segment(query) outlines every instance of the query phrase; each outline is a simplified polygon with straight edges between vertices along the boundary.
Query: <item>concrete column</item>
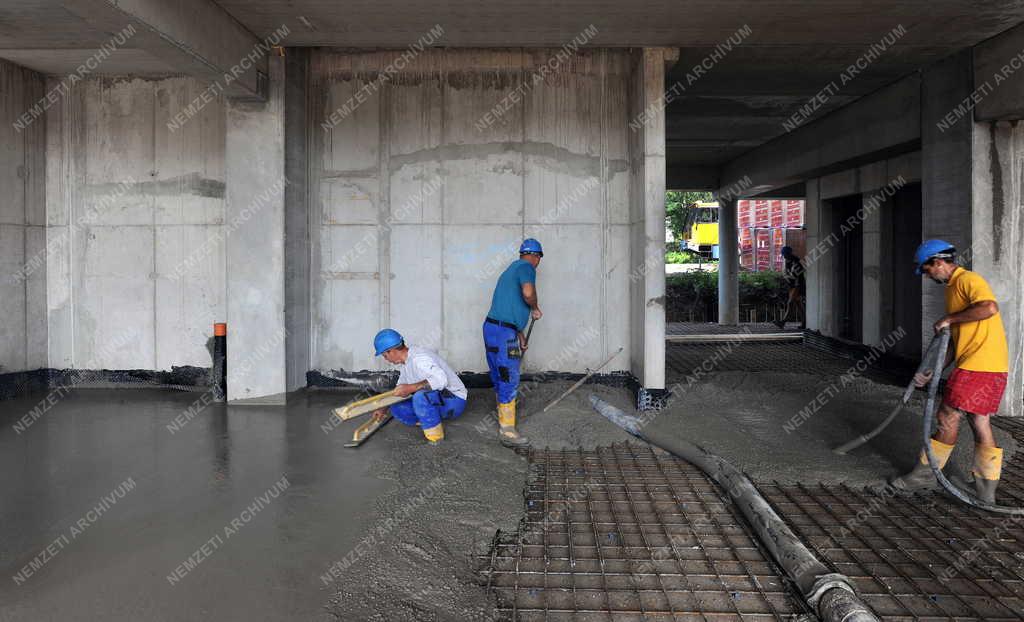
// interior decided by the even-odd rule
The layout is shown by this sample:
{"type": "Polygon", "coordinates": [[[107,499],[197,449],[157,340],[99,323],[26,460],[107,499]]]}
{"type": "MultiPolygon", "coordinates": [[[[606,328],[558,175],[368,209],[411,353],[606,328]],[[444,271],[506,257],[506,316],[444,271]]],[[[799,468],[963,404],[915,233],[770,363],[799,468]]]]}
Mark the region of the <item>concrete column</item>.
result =
{"type": "Polygon", "coordinates": [[[821,272],[818,263],[812,260],[815,255],[814,250],[821,242],[820,225],[822,219],[820,195],[819,191],[820,185],[819,178],[806,181],[805,216],[806,239],[805,244],[805,277],[807,286],[806,309],[807,316],[806,323],[808,329],[820,331],[822,324],[820,319],[822,296],[821,272]]]}
{"type": "Polygon", "coordinates": [[[284,147],[284,58],[274,56],[270,60],[269,96],[267,103],[230,102],[228,106],[225,173],[226,183],[226,245],[228,348],[228,401],[253,400],[257,403],[283,404],[286,389],[285,320],[285,238],[284,193],[286,185],[284,147]]]}
{"type": "Polygon", "coordinates": [[[1024,416],[1024,281],[1020,276],[1024,270],[1024,194],[1021,190],[1022,174],[1024,167],[1024,127],[1018,123],[992,122],[973,124],[973,200],[972,221],[973,243],[968,255],[973,268],[988,281],[999,303],[1003,325],[1007,335],[1010,359],[1009,381],[1001,406],[1000,415],[1024,416]]]}
{"type": "Polygon", "coordinates": [[[737,210],[737,200],[730,198],[726,200],[720,200],[719,229],[719,249],[720,253],[718,279],[719,295],[718,324],[723,325],[737,325],[739,320],[738,267],[739,260],[737,210]]]}
{"type": "MultiPolygon", "coordinates": [[[[937,238],[951,242],[959,249],[968,249],[972,240],[971,215],[972,187],[972,123],[966,119],[947,127],[938,123],[969,96],[973,88],[971,50],[968,49],[931,66],[923,73],[921,105],[922,181],[922,239],[937,238]]],[[[922,348],[927,346],[933,333],[932,327],[935,321],[944,314],[944,289],[927,281],[922,288],[922,348]]]]}
{"type": "Polygon", "coordinates": [[[646,48],[639,53],[634,64],[629,117],[643,120],[630,135],[632,255],[633,263],[640,268],[631,286],[633,321],[632,370],[645,389],[665,389],[665,279],[663,267],[665,247],[664,225],[665,217],[665,130],[664,107],[656,105],[664,95],[664,79],[667,50],[660,48],[646,48]]]}
{"type": "MultiPolygon", "coordinates": [[[[643,143],[645,257],[665,257],[665,125],[663,109],[652,122],[645,124],[643,143]]],[[[646,271],[644,281],[644,387],[650,389],[665,389],[665,275],[663,269],[646,271]]],[[[664,95],[665,50],[657,48],[643,50],[642,77],[642,88],[644,101],[649,104],[659,100],[664,95]]]]}
{"type": "Polygon", "coordinates": [[[306,386],[306,373],[312,369],[310,352],[311,344],[310,274],[311,266],[311,223],[309,218],[308,149],[307,132],[309,128],[307,108],[309,50],[305,48],[289,48],[286,60],[285,170],[289,182],[284,190],[285,204],[285,290],[286,300],[285,313],[287,332],[287,390],[292,391],[306,386]]]}
{"type": "Polygon", "coordinates": [[[880,195],[867,192],[861,195],[865,214],[862,226],[862,340],[864,344],[879,345],[884,334],[883,325],[884,290],[882,276],[883,271],[889,271],[893,267],[891,263],[883,263],[883,251],[882,212],[889,208],[884,204],[874,205],[880,195]]]}

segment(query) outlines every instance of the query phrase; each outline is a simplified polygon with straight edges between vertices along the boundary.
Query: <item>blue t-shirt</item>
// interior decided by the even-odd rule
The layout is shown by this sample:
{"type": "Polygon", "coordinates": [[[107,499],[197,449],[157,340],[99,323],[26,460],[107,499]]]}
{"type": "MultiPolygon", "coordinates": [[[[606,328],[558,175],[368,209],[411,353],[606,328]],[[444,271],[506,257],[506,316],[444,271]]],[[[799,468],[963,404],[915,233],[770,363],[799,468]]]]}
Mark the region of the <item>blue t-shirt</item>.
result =
{"type": "Polygon", "coordinates": [[[530,314],[530,308],[523,299],[522,290],[522,285],[528,283],[535,283],[536,271],[532,264],[525,260],[520,259],[513,262],[499,277],[493,294],[491,307],[487,316],[496,320],[515,324],[521,331],[526,327],[530,314]]]}

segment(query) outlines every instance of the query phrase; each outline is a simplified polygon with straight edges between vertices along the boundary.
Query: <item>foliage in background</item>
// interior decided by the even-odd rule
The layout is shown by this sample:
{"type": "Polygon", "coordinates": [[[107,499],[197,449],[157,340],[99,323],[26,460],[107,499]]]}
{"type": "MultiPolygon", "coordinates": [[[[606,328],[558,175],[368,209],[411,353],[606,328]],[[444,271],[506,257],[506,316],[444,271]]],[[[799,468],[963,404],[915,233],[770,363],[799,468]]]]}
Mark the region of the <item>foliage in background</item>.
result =
{"type": "MultiPolygon", "coordinates": [[[[713,317],[711,310],[718,300],[718,273],[713,271],[699,271],[666,275],[666,296],[668,303],[668,321],[678,321],[691,315],[700,317],[713,317]]],[[[784,305],[788,294],[781,273],[775,272],[739,272],[739,302],[741,306],[784,305]]]]}
{"type": "Polygon", "coordinates": [[[699,254],[690,250],[681,250],[677,251],[673,250],[667,250],[665,256],[665,264],[686,264],[709,263],[707,259],[701,260],[699,254]]]}
{"type": "Polygon", "coordinates": [[[688,214],[688,206],[697,201],[713,201],[712,192],[690,191],[666,191],[666,226],[672,232],[676,239],[681,239],[688,214]]]}

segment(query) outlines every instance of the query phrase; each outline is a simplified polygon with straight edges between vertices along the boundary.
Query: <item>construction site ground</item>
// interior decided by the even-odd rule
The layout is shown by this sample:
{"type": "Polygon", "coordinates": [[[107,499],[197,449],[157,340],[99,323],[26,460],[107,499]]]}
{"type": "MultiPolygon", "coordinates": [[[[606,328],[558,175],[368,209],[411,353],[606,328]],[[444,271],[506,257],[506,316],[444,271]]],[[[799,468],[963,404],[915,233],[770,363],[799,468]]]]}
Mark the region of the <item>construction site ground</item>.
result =
{"type": "MultiPolygon", "coordinates": [[[[46,395],[6,401],[0,419],[0,467],[11,476],[3,480],[0,601],[3,620],[185,619],[252,620],[739,620],[790,619],[806,610],[721,491],[694,467],[635,440],[590,409],[591,392],[632,413],[633,395],[624,388],[587,384],[545,414],[539,410],[570,385],[561,380],[523,387],[521,431],[535,441],[532,451],[521,456],[497,444],[493,392],[473,389],[465,415],[446,425],[446,440],[437,446],[426,445],[419,430],[392,421],[359,449],[343,448],[358,421],[333,426],[329,410],[358,396],[356,391],[304,391],[290,397],[288,407],[204,406],[173,433],[168,427],[198,398],[196,393],[149,390],[71,390],[29,428],[15,433],[12,425],[46,395]],[[128,476],[137,485],[75,538],[67,537],[76,521],[128,476]],[[223,529],[284,475],[289,485],[227,537],[223,529]],[[69,540],[17,586],[12,578],[62,535],[69,540]],[[177,581],[167,579],[217,533],[222,539],[177,581]]],[[[769,501],[825,563],[851,577],[867,602],[884,620],[1024,620],[1024,528],[1018,520],[970,509],[937,493],[903,496],[875,486],[911,465],[920,442],[920,397],[876,440],[848,456],[835,456],[831,448],[871,428],[884,418],[902,391],[897,380],[874,370],[848,375],[855,361],[793,343],[737,344],[724,353],[720,344],[668,344],[668,383],[674,395],[649,429],[689,440],[727,458],[750,475],[769,501]]],[[[1024,462],[1015,450],[1024,425],[997,419],[1007,462],[998,500],[1005,505],[1024,505],[1024,462]]],[[[966,430],[952,468],[969,466],[972,443],[966,430]]]]}

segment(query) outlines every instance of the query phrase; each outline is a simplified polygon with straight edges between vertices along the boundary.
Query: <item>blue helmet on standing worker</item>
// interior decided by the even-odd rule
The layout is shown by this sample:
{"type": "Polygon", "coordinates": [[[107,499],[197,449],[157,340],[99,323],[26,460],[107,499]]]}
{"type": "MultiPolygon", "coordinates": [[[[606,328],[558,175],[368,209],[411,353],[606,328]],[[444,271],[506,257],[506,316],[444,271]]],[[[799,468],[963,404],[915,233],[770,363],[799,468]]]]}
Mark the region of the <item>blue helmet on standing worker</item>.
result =
{"type": "Polygon", "coordinates": [[[792,247],[788,246],[783,246],[781,249],[781,256],[784,257],[788,257],[792,255],[793,251],[792,247]]]}
{"type": "Polygon", "coordinates": [[[543,258],[543,252],[542,247],[539,241],[533,238],[527,238],[522,243],[519,250],[519,254],[535,254],[543,258]]]}
{"type": "Polygon", "coordinates": [[[374,339],[375,356],[379,356],[389,350],[402,344],[404,341],[403,337],[396,331],[387,327],[377,333],[374,339]]]}
{"type": "Polygon", "coordinates": [[[939,239],[930,239],[923,242],[918,248],[914,257],[916,268],[915,272],[918,276],[923,274],[922,268],[925,263],[934,258],[946,259],[951,261],[955,258],[956,250],[953,244],[939,239]]]}

